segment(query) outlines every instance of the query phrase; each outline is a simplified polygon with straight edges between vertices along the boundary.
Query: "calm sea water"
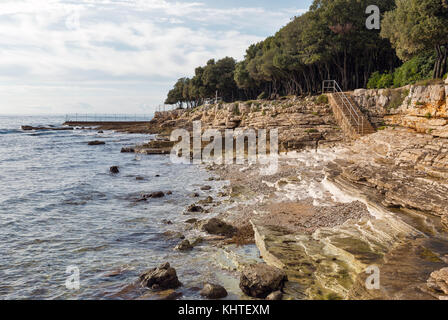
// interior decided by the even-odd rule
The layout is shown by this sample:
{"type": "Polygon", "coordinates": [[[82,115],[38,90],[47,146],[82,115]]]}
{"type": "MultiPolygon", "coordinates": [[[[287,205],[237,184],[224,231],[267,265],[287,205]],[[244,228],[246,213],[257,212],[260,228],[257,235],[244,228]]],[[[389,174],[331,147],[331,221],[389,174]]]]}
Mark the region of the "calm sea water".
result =
{"type": "MultiPolygon", "coordinates": [[[[121,148],[150,140],[150,136],[115,133],[111,131],[101,134],[91,130],[25,132],[19,129],[21,125],[61,125],[65,117],[52,116],[48,117],[0,116],[0,299],[84,299],[137,298],[142,292],[118,293],[125,287],[136,280],[141,272],[168,260],[177,270],[179,277],[184,285],[180,290],[185,298],[199,298],[197,291],[190,289],[208,280],[226,284],[231,293],[229,298],[237,298],[237,276],[235,272],[222,270],[222,253],[208,246],[196,247],[193,253],[183,253],[172,250],[179,240],[166,238],[164,232],[182,230],[185,220],[190,217],[182,214],[186,206],[198,200],[188,196],[194,192],[199,192],[202,198],[210,195],[200,191],[200,186],[213,184],[208,179],[210,174],[197,166],[171,164],[168,156],[149,156],[119,153],[121,148]],[[65,286],[67,266],[77,266],[80,271],[80,289],[76,291],[68,290],[65,286]],[[160,190],[174,192],[171,196],[143,203],[134,203],[130,198],[135,195],[160,190]],[[108,172],[111,165],[119,165],[121,172],[115,177],[108,172]],[[88,146],[87,141],[102,140],[107,144],[102,146],[88,146]],[[173,225],[163,224],[162,219],[173,220],[173,225]],[[144,181],[137,181],[136,176],[145,177],[144,181]]],[[[214,182],[212,197],[226,182],[214,182]]],[[[240,252],[244,256],[250,253],[240,252]]]]}

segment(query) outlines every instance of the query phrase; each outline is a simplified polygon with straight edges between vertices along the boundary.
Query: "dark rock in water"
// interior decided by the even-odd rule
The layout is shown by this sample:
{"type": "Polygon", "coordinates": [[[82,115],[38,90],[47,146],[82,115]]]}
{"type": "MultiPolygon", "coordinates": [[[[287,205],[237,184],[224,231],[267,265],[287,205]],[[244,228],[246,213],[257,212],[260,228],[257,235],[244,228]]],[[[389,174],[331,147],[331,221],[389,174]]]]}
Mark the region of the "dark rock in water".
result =
{"type": "Polygon", "coordinates": [[[200,189],[204,191],[207,191],[212,189],[212,187],[208,185],[204,186],[203,185],[200,189]]]}
{"type": "Polygon", "coordinates": [[[102,141],[94,140],[96,141],[92,141],[88,142],[89,147],[90,146],[99,145],[103,145],[107,144],[103,141],[102,141]]]}
{"type": "Polygon", "coordinates": [[[137,181],[141,181],[145,180],[144,177],[138,176],[135,178],[137,181]]]}
{"type": "Polygon", "coordinates": [[[277,291],[270,293],[266,298],[266,300],[282,300],[283,294],[281,291],[277,291]]]}
{"type": "Polygon", "coordinates": [[[164,219],[163,218],[162,223],[169,225],[173,224],[173,222],[169,220],[164,219]]]}
{"type": "Polygon", "coordinates": [[[118,174],[120,171],[119,172],[119,167],[117,166],[111,166],[110,168],[110,172],[114,174],[118,174]]]}
{"type": "Polygon", "coordinates": [[[189,241],[190,240],[183,240],[182,242],[177,245],[175,249],[181,251],[189,251],[193,249],[193,247],[189,241]]]}
{"type": "Polygon", "coordinates": [[[249,296],[259,298],[266,298],[270,294],[274,292],[282,289],[287,278],[286,273],[280,269],[268,265],[266,264],[261,263],[253,265],[244,268],[240,278],[240,284],[239,286],[244,293],[249,296]]]}
{"type": "Polygon", "coordinates": [[[185,239],[185,237],[182,233],[174,231],[167,231],[163,233],[163,236],[170,239],[185,239]]]}
{"type": "Polygon", "coordinates": [[[151,269],[145,272],[140,276],[140,280],[142,285],[153,289],[174,289],[182,285],[179,281],[175,269],[171,267],[168,262],[163,264],[156,268],[151,269]]]}
{"type": "Polygon", "coordinates": [[[204,284],[204,288],[200,291],[200,295],[210,299],[220,299],[226,297],[228,294],[225,288],[219,285],[208,283],[204,284]]]}
{"type": "Polygon", "coordinates": [[[23,131],[40,130],[58,131],[73,130],[75,129],[72,127],[64,127],[60,128],[54,127],[40,127],[26,126],[26,125],[21,127],[23,131]]]}
{"type": "Polygon", "coordinates": [[[185,221],[185,223],[192,224],[197,222],[198,220],[199,219],[191,218],[193,219],[189,219],[185,221]]]}
{"type": "Polygon", "coordinates": [[[194,204],[190,205],[187,209],[187,212],[192,213],[201,213],[205,211],[202,207],[194,204]]]}
{"type": "Polygon", "coordinates": [[[165,196],[165,193],[161,191],[156,191],[158,192],[153,192],[148,195],[151,198],[161,198],[165,196]]]}
{"type": "Polygon", "coordinates": [[[172,195],[172,191],[168,191],[167,190],[166,195],[172,195]]]}
{"type": "Polygon", "coordinates": [[[198,203],[201,204],[209,204],[213,203],[213,198],[210,196],[206,197],[208,198],[199,201],[198,203]]]}
{"type": "Polygon", "coordinates": [[[100,129],[97,133],[99,134],[103,134],[104,132],[101,130],[100,129]]]}
{"type": "Polygon", "coordinates": [[[159,300],[175,300],[179,298],[183,295],[183,293],[174,291],[170,292],[167,291],[167,292],[162,295],[159,292],[160,297],[159,300]]]}
{"type": "Polygon", "coordinates": [[[137,202],[144,201],[145,201],[151,198],[161,198],[165,196],[165,193],[161,191],[156,191],[158,192],[154,192],[147,194],[142,194],[141,197],[136,200],[137,202]]]}
{"type": "Polygon", "coordinates": [[[201,196],[198,194],[200,193],[192,193],[190,196],[193,198],[201,196]]]}
{"type": "Polygon", "coordinates": [[[121,153],[134,153],[135,151],[135,149],[131,147],[124,147],[121,149],[121,153]]]}
{"type": "Polygon", "coordinates": [[[160,175],[158,174],[156,174],[155,177],[160,177],[160,175]]]}
{"type": "Polygon", "coordinates": [[[221,220],[216,218],[213,218],[209,220],[202,226],[202,230],[205,231],[210,234],[217,235],[228,236],[228,237],[232,236],[236,233],[237,229],[231,225],[226,223],[225,222],[221,220]]]}

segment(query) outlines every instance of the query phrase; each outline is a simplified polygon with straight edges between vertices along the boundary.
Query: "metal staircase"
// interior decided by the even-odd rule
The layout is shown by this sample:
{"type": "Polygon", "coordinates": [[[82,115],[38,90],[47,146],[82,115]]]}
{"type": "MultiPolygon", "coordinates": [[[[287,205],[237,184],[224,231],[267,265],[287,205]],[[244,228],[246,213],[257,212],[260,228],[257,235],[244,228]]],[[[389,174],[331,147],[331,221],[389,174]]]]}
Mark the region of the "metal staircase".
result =
{"type": "Polygon", "coordinates": [[[335,80],[325,80],[323,83],[323,93],[329,95],[329,101],[336,119],[338,123],[344,131],[346,133],[355,138],[376,132],[365,115],[360,111],[352,97],[344,93],[338,84],[335,80]]]}

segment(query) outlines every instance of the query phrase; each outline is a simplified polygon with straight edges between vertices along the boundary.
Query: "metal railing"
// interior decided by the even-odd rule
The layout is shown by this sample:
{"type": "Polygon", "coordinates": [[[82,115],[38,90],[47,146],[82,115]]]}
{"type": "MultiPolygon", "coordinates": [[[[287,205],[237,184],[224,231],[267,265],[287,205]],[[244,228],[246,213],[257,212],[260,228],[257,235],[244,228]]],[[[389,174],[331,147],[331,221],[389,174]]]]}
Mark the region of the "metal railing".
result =
{"type": "Polygon", "coordinates": [[[153,119],[153,114],[147,114],[144,115],[140,114],[82,114],[77,113],[73,114],[66,114],[65,118],[65,122],[144,122],[149,121],[153,119]]]}
{"type": "MultiPolygon", "coordinates": [[[[324,80],[323,83],[323,94],[330,92],[337,95],[341,101],[345,109],[347,110],[350,117],[356,124],[356,129],[358,134],[362,134],[364,131],[364,119],[362,114],[360,114],[356,107],[352,104],[338,84],[335,80],[324,80]]],[[[345,116],[347,115],[343,110],[342,112],[345,116]]]]}

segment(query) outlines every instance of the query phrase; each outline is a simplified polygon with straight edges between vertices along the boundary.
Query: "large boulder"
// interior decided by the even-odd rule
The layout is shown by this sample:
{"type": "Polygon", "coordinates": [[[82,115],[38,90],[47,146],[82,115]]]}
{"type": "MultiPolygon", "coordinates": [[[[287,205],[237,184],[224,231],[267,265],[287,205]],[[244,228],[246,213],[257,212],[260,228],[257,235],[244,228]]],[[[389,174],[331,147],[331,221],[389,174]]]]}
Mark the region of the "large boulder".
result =
{"type": "Polygon", "coordinates": [[[266,298],[270,293],[282,290],[285,281],[287,281],[287,276],[285,272],[278,268],[267,265],[267,264],[260,263],[258,264],[252,265],[245,267],[241,275],[240,280],[240,289],[247,295],[252,297],[261,298],[266,298]]]}
{"type": "Polygon", "coordinates": [[[204,284],[204,288],[200,291],[200,295],[210,299],[220,299],[226,297],[228,294],[225,288],[219,285],[208,283],[204,284]]]}
{"type": "Polygon", "coordinates": [[[174,289],[182,285],[181,284],[178,279],[175,269],[171,267],[168,262],[163,264],[156,268],[153,268],[145,272],[140,276],[140,280],[142,285],[153,289],[174,289]]]}
{"type": "Polygon", "coordinates": [[[216,218],[211,218],[213,219],[209,219],[202,227],[202,230],[205,231],[210,234],[217,235],[228,236],[232,236],[236,233],[237,229],[231,225],[221,220],[216,218]]]}
{"type": "Polygon", "coordinates": [[[448,268],[442,268],[442,269],[432,272],[429,279],[427,281],[427,286],[437,292],[443,295],[448,295],[448,268]]]}

